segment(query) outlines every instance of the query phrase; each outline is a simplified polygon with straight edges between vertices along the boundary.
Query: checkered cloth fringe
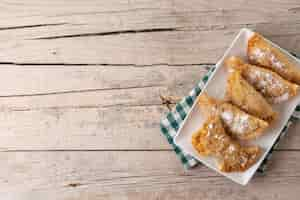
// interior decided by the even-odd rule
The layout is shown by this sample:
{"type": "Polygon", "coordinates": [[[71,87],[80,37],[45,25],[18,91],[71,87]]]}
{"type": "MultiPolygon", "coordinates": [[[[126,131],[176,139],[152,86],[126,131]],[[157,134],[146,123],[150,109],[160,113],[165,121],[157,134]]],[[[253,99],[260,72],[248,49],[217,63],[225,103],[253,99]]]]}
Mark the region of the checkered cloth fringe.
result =
{"type": "MultiPolygon", "coordinates": [[[[208,72],[196,86],[190,91],[189,95],[183,98],[180,102],[176,104],[175,108],[165,116],[162,118],[160,125],[162,134],[166,137],[167,141],[171,144],[175,152],[180,159],[183,165],[187,170],[197,165],[200,162],[190,155],[186,153],[179,147],[175,144],[173,139],[177,132],[181,124],[187,115],[195,100],[208,80],[210,76],[215,69],[213,66],[208,72]]],[[[294,112],[281,132],[280,136],[279,136],[266,157],[263,161],[258,170],[261,173],[265,172],[266,167],[274,149],[278,144],[280,140],[287,132],[289,126],[296,120],[300,119],[300,103],[296,108],[294,112]]]]}

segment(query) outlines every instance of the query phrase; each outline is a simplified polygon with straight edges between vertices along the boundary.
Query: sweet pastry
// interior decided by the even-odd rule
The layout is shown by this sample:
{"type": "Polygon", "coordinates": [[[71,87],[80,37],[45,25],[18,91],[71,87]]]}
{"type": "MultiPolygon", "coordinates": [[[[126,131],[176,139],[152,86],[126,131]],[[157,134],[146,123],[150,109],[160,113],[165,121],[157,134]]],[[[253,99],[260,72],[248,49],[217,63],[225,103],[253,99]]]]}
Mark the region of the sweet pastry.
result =
{"type": "Polygon", "coordinates": [[[199,154],[205,156],[213,156],[217,159],[218,165],[220,170],[224,172],[233,172],[244,171],[253,165],[257,161],[261,154],[261,150],[258,146],[242,147],[237,141],[233,140],[230,136],[226,134],[221,121],[218,116],[212,116],[207,119],[202,128],[192,135],[192,144],[199,154]]]}
{"type": "Polygon", "coordinates": [[[248,113],[258,117],[269,122],[273,121],[276,117],[278,113],[274,112],[271,106],[261,94],[253,88],[253,86],[248,83],[245,79],[243,79],[239,71],[233,71],[229,76],[227,81],[226,92],[226,99],[230,101],[232,104],[236,105],[248,113]]]}
{"type": "Polygon", "coordinates": [[[268,127],[269,123],[252,115],[248,114],[240,109],[236,106],[230,103],[210,97],[206,93],[202,93],[199,98],[198,103],[200,109],[204,116],[208,117],[212,115],[219,115],[224,124],[225,129],[235,138],[243,140],[247,140],[256,138],[262,134],[264,130],[268,127]]]}
{"type": "Polygon", "coordinates": [[[280,50],[272,45],[268,42],[260,35],[256,33],[249,39],[248,44],[247,53],[250,62],[270,69],[274,71],[286,79],[297,84],[300,84],[300,70],[296,65],[292,63],[288,57],[280,50]]]}
{"type": "Polygon", "coordinates": [[[240,71],[243,77],[257,90],[271,103],[279,103],[289,99],[294,96],[298,93],[299,86],[288,81],[284,79],[276,73],[268,69],[248,64],[238,57],[233,56],[225,60],[225,64],[227,68],[240,71]]]}

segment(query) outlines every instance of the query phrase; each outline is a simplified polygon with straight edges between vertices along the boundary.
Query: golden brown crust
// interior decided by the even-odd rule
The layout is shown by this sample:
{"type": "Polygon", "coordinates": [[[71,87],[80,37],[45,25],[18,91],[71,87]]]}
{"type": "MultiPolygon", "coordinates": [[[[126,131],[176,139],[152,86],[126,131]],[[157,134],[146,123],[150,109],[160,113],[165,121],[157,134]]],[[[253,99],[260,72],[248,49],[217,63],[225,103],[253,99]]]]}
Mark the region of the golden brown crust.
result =
{"type": "Polygon", "coordinates": [[[192,144],[199,154],[203,156],[207,156],[211,155],[217,158],[219,169],[224,172],[231,172],[244,171],[253,165],[257,161],[260,156],[261,152],[260,148],[256,146],[246,147],[241,147],[238,142],[230,138],[230,136],[226,134],[221,121],[218,116],[212,116],[207,119],[202,128],[192,135],[192,144]]]}
{"type": "Polygon", "coordinates": [[[284,79],[276,73],[268,69],[249,64],[244,62],[243,60],[238,57],[233,56],[225,60],[225,66],[229,69],[240,71],[243,77],[271,103],[279,103],[289,99],[295,96],[298,92],[299,86],[284,79]]]}
{"type": "Polygon", "coordinates": [[[269,126],[269,123],[256,117],[252,115],[248,114],[232,104],[224,101],[218,100],[209,96],[203,92],[199,98],[198,104],[202,113],[207,117],[214,115],[219,115],[224,124],[225,129],[234,137],[238,139],[244,140],[248,140],[256,138],[263,134],[264,130],[269,126]]]}
{"type": "Polygon", "coordinates": [[[275,120],[277,116],[277,113],[273,111],[272,107],[269,104],[263,96],[250,85],[247,81],[243,79],[239,71],[233,71],[229,76],[227,82],[226,93],[226,97],[230,102],[239,107],[243,110],[250,114],[258,117],[269,122],[271,122],[275,120]]]}
{"type": "Polygon", "coordinates": [[[244,140],[248,140],[255,139],[262,135],[263,134],[265,129],[269,126],[269,123],[256,117],[249,114],[241,110],[237,107],[229,103],[224,103],[219,106],[220,110],[220,112],[221,118],[224,123],[226,130],[232,134],[232,136],[238,139],[244,140]],[[231,118],[229,117],[232,116],[231,118]]]}
{"type": "Polygon", "coordinates": [[[300,69],[294,64],[292,62],[283,52],[269,43],[260,35],[256,33],[249,39],[248,44],[247,53],[249,61],[254,64],[255,64],[268,68],[282,76],[284,78],[288,80],[297,84],[300,84],[300,69]]]}

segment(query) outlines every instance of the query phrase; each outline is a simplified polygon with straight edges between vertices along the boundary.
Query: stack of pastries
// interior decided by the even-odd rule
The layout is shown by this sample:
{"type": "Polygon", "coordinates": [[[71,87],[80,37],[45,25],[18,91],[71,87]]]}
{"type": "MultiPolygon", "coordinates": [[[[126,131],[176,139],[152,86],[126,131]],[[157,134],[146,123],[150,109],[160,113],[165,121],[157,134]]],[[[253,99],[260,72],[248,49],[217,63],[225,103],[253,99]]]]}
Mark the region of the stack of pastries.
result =
{"type": "Polygon", "coordinates": [[[266,41],[261,35],[255,33],[248,41],[247,54],[249,63],[238,57],[234,56],[230,57],[225,60],[225,66],[230,73],[227,80],[226,91],[224,99],[216,99],[203,92],[199,98],[198,104],[202,113],[206,118],[206,120],[201,128],[192,135],[192,144],[199,154],[205,156],[212,156],[216,158],[220,170],[224,172],[234,172],[245,171],[255,163],[259,158],[262,151],[259,146],[253,146],[245,145],[245,141],[256,139],[264,133],[266,128],[277,119],[278,113],[272,109],[272,105],[285,101],[297,95],[300,82],[300,71],[287,56],[283,52],[266,41]],[[244,141],[243,146],[240,141],[244,141]]]}

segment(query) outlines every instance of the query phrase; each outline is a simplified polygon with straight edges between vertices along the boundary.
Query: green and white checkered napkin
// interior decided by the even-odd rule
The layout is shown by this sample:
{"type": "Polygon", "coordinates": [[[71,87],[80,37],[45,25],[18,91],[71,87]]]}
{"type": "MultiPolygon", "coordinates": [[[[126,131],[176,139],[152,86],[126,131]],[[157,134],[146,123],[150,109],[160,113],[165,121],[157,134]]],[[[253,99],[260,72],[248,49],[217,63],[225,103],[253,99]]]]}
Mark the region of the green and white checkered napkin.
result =
{"type": "MultiPolygon", "coordinates": [[[[164,117],[161,121],[160,125],[161,131],[168,141],[172,146],[175,152],[180,159],[183,165],[187,170],[197,165],[200,162],[190,155],[186,153],[179,147],[175,144],[173,139],[177,132],[181,124],[187,115],[195,100],[208,80],[210,76],[215,69],[213,66],[208,72],[196,86],[192,90],[189,95],[183,98],[180,102],[176,104],[175,108],[164,117]]],[[[285,135],[287,131],[289,126],[296,120],[300,119],[300,104],[299,104],[283,129],[280,135],[274,144],[266,157],[260,166],[258,172],[262,173],[266,170],[267,163],[271,156],[274,149],[278,144],[280,139],[285,135]]]]}

